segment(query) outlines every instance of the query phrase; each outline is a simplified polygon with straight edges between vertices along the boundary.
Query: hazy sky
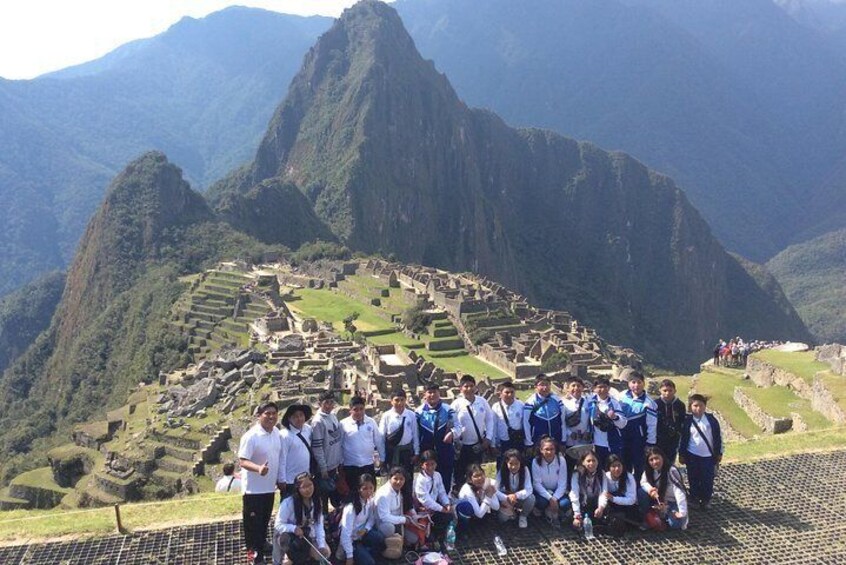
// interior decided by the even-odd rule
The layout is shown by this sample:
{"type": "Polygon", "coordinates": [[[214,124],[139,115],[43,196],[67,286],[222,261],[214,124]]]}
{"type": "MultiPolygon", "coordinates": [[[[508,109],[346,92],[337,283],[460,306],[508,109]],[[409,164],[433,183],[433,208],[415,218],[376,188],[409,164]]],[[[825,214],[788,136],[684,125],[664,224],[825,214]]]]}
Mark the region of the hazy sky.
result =
{"type": "Polygon", "coordinates": [[[11,79],[31,78],[44,73],[98,58],[118,46],[131,40],[157,35],[184,16],[201,17],[231,5],[254,6],[285,13],[308,15],[318,14],[336,16],[347,6],[354,4],[356,0],[3,0],[0,4],[0,77],[11,79]]]}

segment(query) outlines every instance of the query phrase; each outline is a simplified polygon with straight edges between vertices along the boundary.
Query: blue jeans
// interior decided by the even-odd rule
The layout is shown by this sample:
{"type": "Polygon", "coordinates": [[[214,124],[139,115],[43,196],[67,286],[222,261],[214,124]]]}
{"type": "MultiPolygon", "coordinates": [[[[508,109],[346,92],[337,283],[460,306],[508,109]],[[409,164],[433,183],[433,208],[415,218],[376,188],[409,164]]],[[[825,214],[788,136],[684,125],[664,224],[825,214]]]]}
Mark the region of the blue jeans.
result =
{"type": "Polygon", "coordinates": [[[535,507],[542,512],[546,511],[550,504],[557,502],[559,510],[558,515],[559,519],[563,518],[571,505],[571,502],[566,494],[556,501],[553,499],[548,499],[544,497],[536,492],[535,495],[536,502],[535,507]]]}
{"type": "Polygon", "coordinates": [[[687,453],[685,457],[687,471],[691,498],[697,501],[703,502],[709,502],[713,495],[713,488],[715,479],[716,463],[712,457],[702,457],[687,453]]]}
{"type": "Polygon", "coordinates": [[[353,558],[356,565],[375,565],[385,548],[385,537],[377,528],[372,529],[359,540],[354,543],[353,558]]]}

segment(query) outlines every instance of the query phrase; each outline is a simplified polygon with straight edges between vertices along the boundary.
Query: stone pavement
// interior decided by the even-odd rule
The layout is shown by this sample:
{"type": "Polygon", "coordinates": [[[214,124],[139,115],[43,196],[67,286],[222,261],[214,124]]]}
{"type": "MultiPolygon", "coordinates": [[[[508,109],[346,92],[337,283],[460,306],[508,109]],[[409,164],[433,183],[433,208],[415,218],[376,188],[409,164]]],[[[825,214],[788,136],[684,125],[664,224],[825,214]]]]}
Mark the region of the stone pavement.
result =
{"type": "MultiPolygon", "coordinates": [[[[677,563],[839,563],[846,557],[846,450],[820,454],[805,454],[751,463],[727,465],[720,471],[713,508],[708,511],[692,510],[690,530],[663,534],[632,532],[623,539],[601,538],[591,542],[584,541],[568,530],[551,528],[543,521],[531,521],[528,530],[518,530],[513,523],[504,528],[492,521],[483,528],[475,528],[467,538],[460,541],[455,562],[468,565],[516,564],[677,563]],[[499,533],[510,551],[506,557],[497,557],[492,538],[499,533]]],[[[242,563],[240,524],[237,520],[79,541],[36,544],[0,548],[0,564],[7,565],[125,565],[228,565],[242,563]]]]}

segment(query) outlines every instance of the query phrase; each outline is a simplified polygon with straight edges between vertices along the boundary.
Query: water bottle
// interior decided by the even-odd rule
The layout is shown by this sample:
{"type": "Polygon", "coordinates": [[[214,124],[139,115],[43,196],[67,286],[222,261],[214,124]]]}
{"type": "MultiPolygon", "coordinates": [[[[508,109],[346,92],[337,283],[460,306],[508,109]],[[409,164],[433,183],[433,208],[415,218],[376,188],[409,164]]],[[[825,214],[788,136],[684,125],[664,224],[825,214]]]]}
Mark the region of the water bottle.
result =
{"type": "Polygon", "coordinates": [[[452,552],[455,548],[456,539],[455,522],[451,521],[448,526],[446,533],[445,540],[445,548],[447,552],[452,552]]]}
{"type": "Polygon", "coordinates": [[[593,526],[591,518],[588,515],[584,520],[584,531],[585,539],[590,540],[596,539],[593,533],[593,526]]]}
{"type": "Polygon", "coordinates": [[[502,557],[507,555],[507,550],[504,543],[502,539],[498,534],[494,538],[494,542],[497,552],[498,556],[502,557]]]}

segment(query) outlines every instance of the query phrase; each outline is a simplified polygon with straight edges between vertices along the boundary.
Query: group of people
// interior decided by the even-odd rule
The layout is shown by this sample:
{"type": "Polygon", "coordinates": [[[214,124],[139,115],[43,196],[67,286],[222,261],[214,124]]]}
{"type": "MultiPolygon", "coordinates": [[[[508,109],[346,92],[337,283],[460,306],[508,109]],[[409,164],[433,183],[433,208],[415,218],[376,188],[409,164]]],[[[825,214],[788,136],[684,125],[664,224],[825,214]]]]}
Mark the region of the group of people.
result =
{"type": "Polygon", "coordinates": [[[744,341],[739,335],[727,342],[723,339],[718,340],[713,350],[713,364],[717,366],[736,367],[746,367],[748,356],[754,352],[779,346],[784,342],[776,341],[744,341]]]}
{"type": "Polygon", "coordinates": [[[716,470],[723,454],[719,422],[706,411],[706,398],[691,394],[687,406],[676,396],[673,381],[663,380],[657,400],[646,395],[643,374],[627,368],[624,375],[628,389],[614,396],[608,379],[596,378],[589,393],[578,376],[567,379],[563,398],[552,393],[550,380],[541,373],[536,379],[534,393],[524,402],[516,398],[514,385],[507,381],[499,384],[498,397],[490,403],[477,394],[475,378],[466,374],[460,381],[460,396],[450,404],[441,400],[439,386],[429,385],[416,412],[408,408],[406,394],[401,388],[392,393],[390,409],[377,422],[365,414],[365,400],[352,396],[349,416],[339,421],[334,412],[337,400],[331,391],[321,394],[315,415],[309,405],[288,405],[277,429],[278,409],[272,401],[257,407],[257,423],[242,437],[238,453],[242,471],[244,536],[250,561],[263,564],[267,529],[278,489],[283,497],[274,523],[273,563],[297,563],[328,559],[331,540],[338,542],[335,557],[343,563],[369,565],[390,554],[398,558],[404,549],[442,549],[456,531],[460,534],[491,513],[502,522],[516,520],[519,528],[526,528],[529,516],[545,516],[550,523],[620,535],[628,528],[687,528],[689,501],[710,506],[716,470]],[[687,468],[689,493],[675,464],[677,457],[687,468]],[[484,462],[496,461],[496,472],[489,478],[484,462]],[[377,470],[387,479],[378,487],[377,470]]]}

